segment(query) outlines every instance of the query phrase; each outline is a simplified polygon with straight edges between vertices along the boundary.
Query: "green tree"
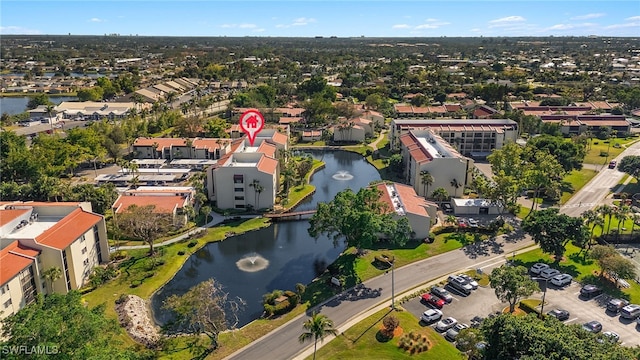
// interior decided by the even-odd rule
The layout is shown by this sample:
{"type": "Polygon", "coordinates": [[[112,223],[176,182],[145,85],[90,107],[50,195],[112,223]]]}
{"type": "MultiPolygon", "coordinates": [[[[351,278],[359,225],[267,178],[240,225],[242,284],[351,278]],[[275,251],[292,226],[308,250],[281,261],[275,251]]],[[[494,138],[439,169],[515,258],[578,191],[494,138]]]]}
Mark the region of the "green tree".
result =
{"type": "Polygon", "coordinates": [[[580,247],[588,240],[589,236],[588,230],[584,224],[582,218],[577,218],[571,217],[565,214],[559,214],[558,208],[550,208],[535,212],[522,222],[522,229],[529,234],[540,247],[543,252],[554,255],[556,264],[560,261],[566,250],[566,244],[571,240],[580,247]]]}
{"type": "Polygon", "coordinates": [[[611,219],[612,217],[615,213],[615,209],[611,206],[607,204],[603,204],[596,207],[595,211],[605,219],[607,226],[607,228],[605,232],[603,227],[603,234],[609,234],[611,223],[611,219]]]}
{"type": "Polygon", "coordinates": [[[424,188],[424,197],[428,199],[428,190],[429,186],[433,184],[434,179],[432,175],[427,171],[421,171],[420,176],[420,181],[424,188]]]}
{"type": "Polygon", "coordinates": [[[385,203],[380,201],[380,192],[376,187],[361,188],[358,193],[354,193],[350,188],[338,193],[333,200],[327,203],[322,202],[318,204],[317,211],[310,220],[309,234],[315,238],[322,234],[327,235],[337,247],[339,238],[345,238],[347,246],[354,246],[358,248],[370,248],[373,244],[382,240],[381,234],[394,244],[401,246],[408,241],[411,235],[411,230],[405,216],[397,220],[392,217],[392,209],[388,209],[385,203]]]}
{"type": "Polygon", "coordinates": [[[397,174],[401,174],[404,171],[402,155],[400,154],[393,154],[389,159],[389,169],[397,174]]]}
{"type": "Polygon", "coordinates": [[[461,351],[465,353],[470,359],[473,357],[480,358],[481,354],[481,350],[479,347],[479,345],[484,339],[483,335],[480,329],[476,328],[468,328],[460,331],[456,339],[456,347],[461,351]]]}
{"type": "Polygon", "coordinates": [[[254,189],[255,198],[254,201],[256,211],[260,208],[259,205],[260,194],[264,191],[264,186],[261,185],[259,180],[255,179],[248,185],[254,189]]]}
{"type": "Polygon", "coordinates": [[[528,270],[522,266],[504,266],[494,269],[489,276],[490,284],[499,300],[505,302],[509,302],[509,311],[513,313],[515,306],[522,298],[527,297],[535,292],[540,290],[537,282],[531,279],[528,274],[528,270]]]}
{"type": "Polygon", "coordinates": [[[59,267],[55,266],[53,266],[46,269],[42,272],[42,275],[48,283],[49,287],[49,292],[50,294],[54,292],[54,287],[53,285],[56,281],[62,277],[62,271],[59,267]]]}
{"type": "Polygon", "coordinates": [[[235,328],[238,322],[237,314],[246,303],[240,298],[230,298],[228,293],[224,292],[220,284],[211,278],[196,285],[182,295],[172,295],[164,301],[163,308],[172,312],[175,318],[168,330],[173,331],[187,331],[198,335],[205,334],[209,340],[209,346],[204,355],[208,354],[219,347],[218,338],[220,333],[226,330],[235,328]]]}
{"type": "Polygon", "coordinates": [[[149,255],[154,255],[154,241],[160,236],[164,234],[171,228],[172,224],[171,216],[163,213],[159,213],[155,211],[155,205],[139,206],[135,205],[131,205],[123,212],[116,215],[115,220],[122,231],[123,235],[135,240],[141,240],[149,245],[149,255]]]}
{"type": "MultiPolygon", "coordinates": [[[[36,301],[28,305],[13,315],[5,318],[1,322],[3,339],[0,343],[0,348],[7,349],[12,347],[41,348],[46,348],[53,352],[57,350],[57,354],[35,354],[28,357],[36,359],[60,358],[69,359],[132,359],[139,358],[136,354],[119,346],[117,338],[120,334],[120,328],[115,320],[107,319],[104,315],[104,304],[94,308],[89,308],[82,303],[81,294],[77,291],[71,291],[65,295],[57,294],[51,294],[45,297],[39,296],[36,301]]],[[[4,354],[2,359],[23,359],[25,354],[4,354]]]]}
{"type": "Polygon", "coordinates": [[[638,177],[640,168],[640,156],[634,155],[630,155],[623,158],[618,165],[618,169],[634,177],[638,177]]]}
{"type": "MultiPolygon", "coordinates": [[[[582,168],[582,163],[586,154],[586,146],[560,137],[546,135],[542,135],[533,138],[528,141],[526,145],[528,149],[545,150],[550,154],[554,156],[567,173],[575,169],[578,170],[582,168]]],[[[530,151],[530,154],[535,154],[535,151],[530,151]]]]}
{"type": "Polygon", "coordinates": [[[590,257],[596,260],[601,268],[600,277],[603,278],[606,273],[616,278],[631,279],[636,277],[636,267],[630,260],[623,257],[611,246],[599,245],[595,245],[590,253],[590,257]]]}
{"type": "Polygon", "coordinates": [[[334,323],[325,315],[314,312],[311,317],[312,318],[307,319],[303,325],[304,332],[298,338],[301,343],[303,343],[312,338],[314,342],[314,352],[313,359],[316,360],[317,342],[320,338],[321,342],[327,335],[337,335],[338,331],[334,327],[334,323]]]}
{"type": "Polygon", "coordinates": [[[525,316],[513,316],[508,313],[482,321],[481,330],[486,346],[484,350],[484,359],[500,360],[529,359],[624,360],[637,358],[639,354],[637,349],[626,347],[606,341],[596,341],[597,338],[602,338],[601,334],[588,334],[576,324],[567,325],[550,316],[545,317],[543,321],[533,314],[525,316]]]}
{"type": "Polygon", "coordinates": [[[448,200],[450,197],[445,188],[440,187],[438,188],[437,188],[433,191],[432,196],[435,201],[439,203],[443,203],[443,202],[448,200]]]}
{"type": "Polygon", "coordinates": [[[594,210],[589,209],[582,214],[582,218],[584,219],[586,226],[591,225],[589,241],[587,243],[587,250],[590,250],[593,238],[594,231],[597,226],[603,228],[604,224],[604,219],[601,218],[598,213],[594,210]]]}
{"type": "Polygon", "coordinates": [[[543,189],[547,195],[556,195],[561,192],[561,187],[563,178],[566,173],[562,166],[553,155],[546,152],[538,151],[532,157],[532,161],[525,166],[524,181],[529,189],[533,189],[534,193],[534,200],[530,209],[530,213],[536,208],[538,203],[537,199],[543,189]]]}
{"type": "Polygon", "coordinates": [[[29,102],[27,104],[27,109],[34,109],[41,105],[50,105],[54,104],[50,100],[47,94],[42,93],[30,98],[29,102]]]}

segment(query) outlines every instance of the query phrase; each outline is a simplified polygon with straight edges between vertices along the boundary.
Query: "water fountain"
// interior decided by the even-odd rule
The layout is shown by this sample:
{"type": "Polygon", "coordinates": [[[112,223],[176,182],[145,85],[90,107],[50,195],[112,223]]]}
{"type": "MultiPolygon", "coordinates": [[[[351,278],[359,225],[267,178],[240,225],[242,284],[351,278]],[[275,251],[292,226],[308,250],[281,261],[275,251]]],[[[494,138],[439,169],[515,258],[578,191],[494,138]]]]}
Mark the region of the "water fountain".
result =
{"type": "Polygon", "coordinates": [[[352,175],[347,171],[339,171],[331,177],[336,180],[351,180],[355,177],[352,175]]]}
{"type": "Polygon", "coordinates": [[[266,269],[269,265],[269,261],[263,257],[256,253],[252,253],[245,256],[236,262],[237,267],[241,270],[247,272],[255,272],[260,271],[266,269]]]}

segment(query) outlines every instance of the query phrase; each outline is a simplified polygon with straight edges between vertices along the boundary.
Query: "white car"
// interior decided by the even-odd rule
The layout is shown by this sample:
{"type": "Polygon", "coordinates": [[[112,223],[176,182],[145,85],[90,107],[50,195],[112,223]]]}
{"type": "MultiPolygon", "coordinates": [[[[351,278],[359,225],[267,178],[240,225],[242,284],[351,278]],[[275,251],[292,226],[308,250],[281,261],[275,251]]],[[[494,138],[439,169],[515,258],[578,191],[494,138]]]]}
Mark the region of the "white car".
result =
{"type": "Polygon", "coordinates": [[[466,274],[462,273],[457,276],[463,278],[466,282],[467,284],[471,285],[474,290],[478,288],[478,283],[470,276],[466,274]]]}
{"type": "Polygon", "coordinates": [[[561,274],[559,270],[551,268],[547,268],[549,269],[542,270],[539,275],[541,277],[545,279],[550,279],[553,277],[561,274]]]}
{"type": "Polygon", "coordinates": [[[568,274],[562,274],[554,276],[551,279],[551,283],[556,286],[561,287],[571,284],[572,280],[572,276],[568,274]]]}
{"type": "Polygon", "coordinates": [[[420,320],[426,323],[430,323],[434,321],[439,320],[443,315],[442,311],[441,311],[437,309],[431,309],[427,310],[421,315],[420,320]]]}
{"type": "Polygon", "coordinates": [[[447,317],[447,318],[440,320],[436,325],[436,330],[440,332],[444,332],[455,326],[458,323],[456,319],[452,317],[447,317]]]}
{"type": "Polygon", "coordinates": [[[549,265],[544,263],[536,263],[530,268],[530,272],[533,274],[538,275],[542,271],[549,268],[549,265]]]}
{"type": "Polygon", "coordinates": [[[476,219],[470,218],[469,217],[468,222],[471,227],[478,227],[479,225],[479,223],[476,219]]]}
{"type": "Polygon", "coordinates": [[[445,338],[451,341],[455,341],[456,338],[461,330],[465,329],[470,327],[466,324],[462,323],[458,323],[447,331],[445,335],[445,338]]]}

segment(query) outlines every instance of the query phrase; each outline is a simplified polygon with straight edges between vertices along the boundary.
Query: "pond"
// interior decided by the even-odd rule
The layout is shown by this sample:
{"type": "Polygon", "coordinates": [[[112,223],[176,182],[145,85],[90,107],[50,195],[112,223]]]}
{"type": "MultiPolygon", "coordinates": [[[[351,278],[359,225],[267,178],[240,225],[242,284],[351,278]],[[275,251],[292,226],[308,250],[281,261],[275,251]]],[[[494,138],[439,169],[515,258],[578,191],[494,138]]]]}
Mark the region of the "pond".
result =
{"type": "MultiPolygon", "coordinates": [[[[0,97],[0,113],[6,113],[10,115],[14,115],[19,114],[26,111],[27,105],[31,97],[27,96],[22,97],[0,97]]],[[[50,101],[57,105],[64,101],[76,101],[79,99],[77,97],[63,96],[49,96],[50,101]]]]}
{"type": "MultiPolygon", "coordinates": [[[[166,312],[160,308],[165,298],[173,294],[182,294],[195,285],[210,278],[221,283],[230,296],[242,298],[247,304],[239,315],[239,326],[243,326],[260,317],[263,310],[261,301],[263,295],[276,289],[287,290],[295,290],[295,283],[309,284],[315,277],[314,262],[320,261],[330,265],[339,255],[344,247],[335,248],[332,241],[323,236],[316,240],[307,234],[308,220],[275,223],[267,228],[228,238],[224,241],[209,244],[192,255],[174,277],[152,297],[152,308],[156,321],[161,324],[165,323],[168,319],[166,312]]],[[[341,151],[309,152],[314,158],[323,160],[326,164],[325,168],[314,175],[311,182],[316,188],[316,193],[295,209],[304,210],[315,209],[317,203],[330,201],[339,192],[347,188],[357,191],[371,182],[380,179],[378,172],[359,154],[341,151]]]]}

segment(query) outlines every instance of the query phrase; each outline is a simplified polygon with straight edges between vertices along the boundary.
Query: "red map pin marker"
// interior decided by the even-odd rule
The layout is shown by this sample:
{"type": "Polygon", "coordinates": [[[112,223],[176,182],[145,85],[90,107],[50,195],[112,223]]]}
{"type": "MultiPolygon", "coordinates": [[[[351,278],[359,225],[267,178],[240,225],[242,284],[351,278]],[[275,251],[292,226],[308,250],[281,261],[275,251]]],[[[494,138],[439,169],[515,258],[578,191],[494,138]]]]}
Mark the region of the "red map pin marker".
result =
{"type": "Polygon", "coordinates": [[[265,120],[263,115],[256,109],[249,109],[240,116],[239,121],[240,129],[248,136],[251,146],[253,146],[256,136],[260,132],[264,126],[265,120]]]}

